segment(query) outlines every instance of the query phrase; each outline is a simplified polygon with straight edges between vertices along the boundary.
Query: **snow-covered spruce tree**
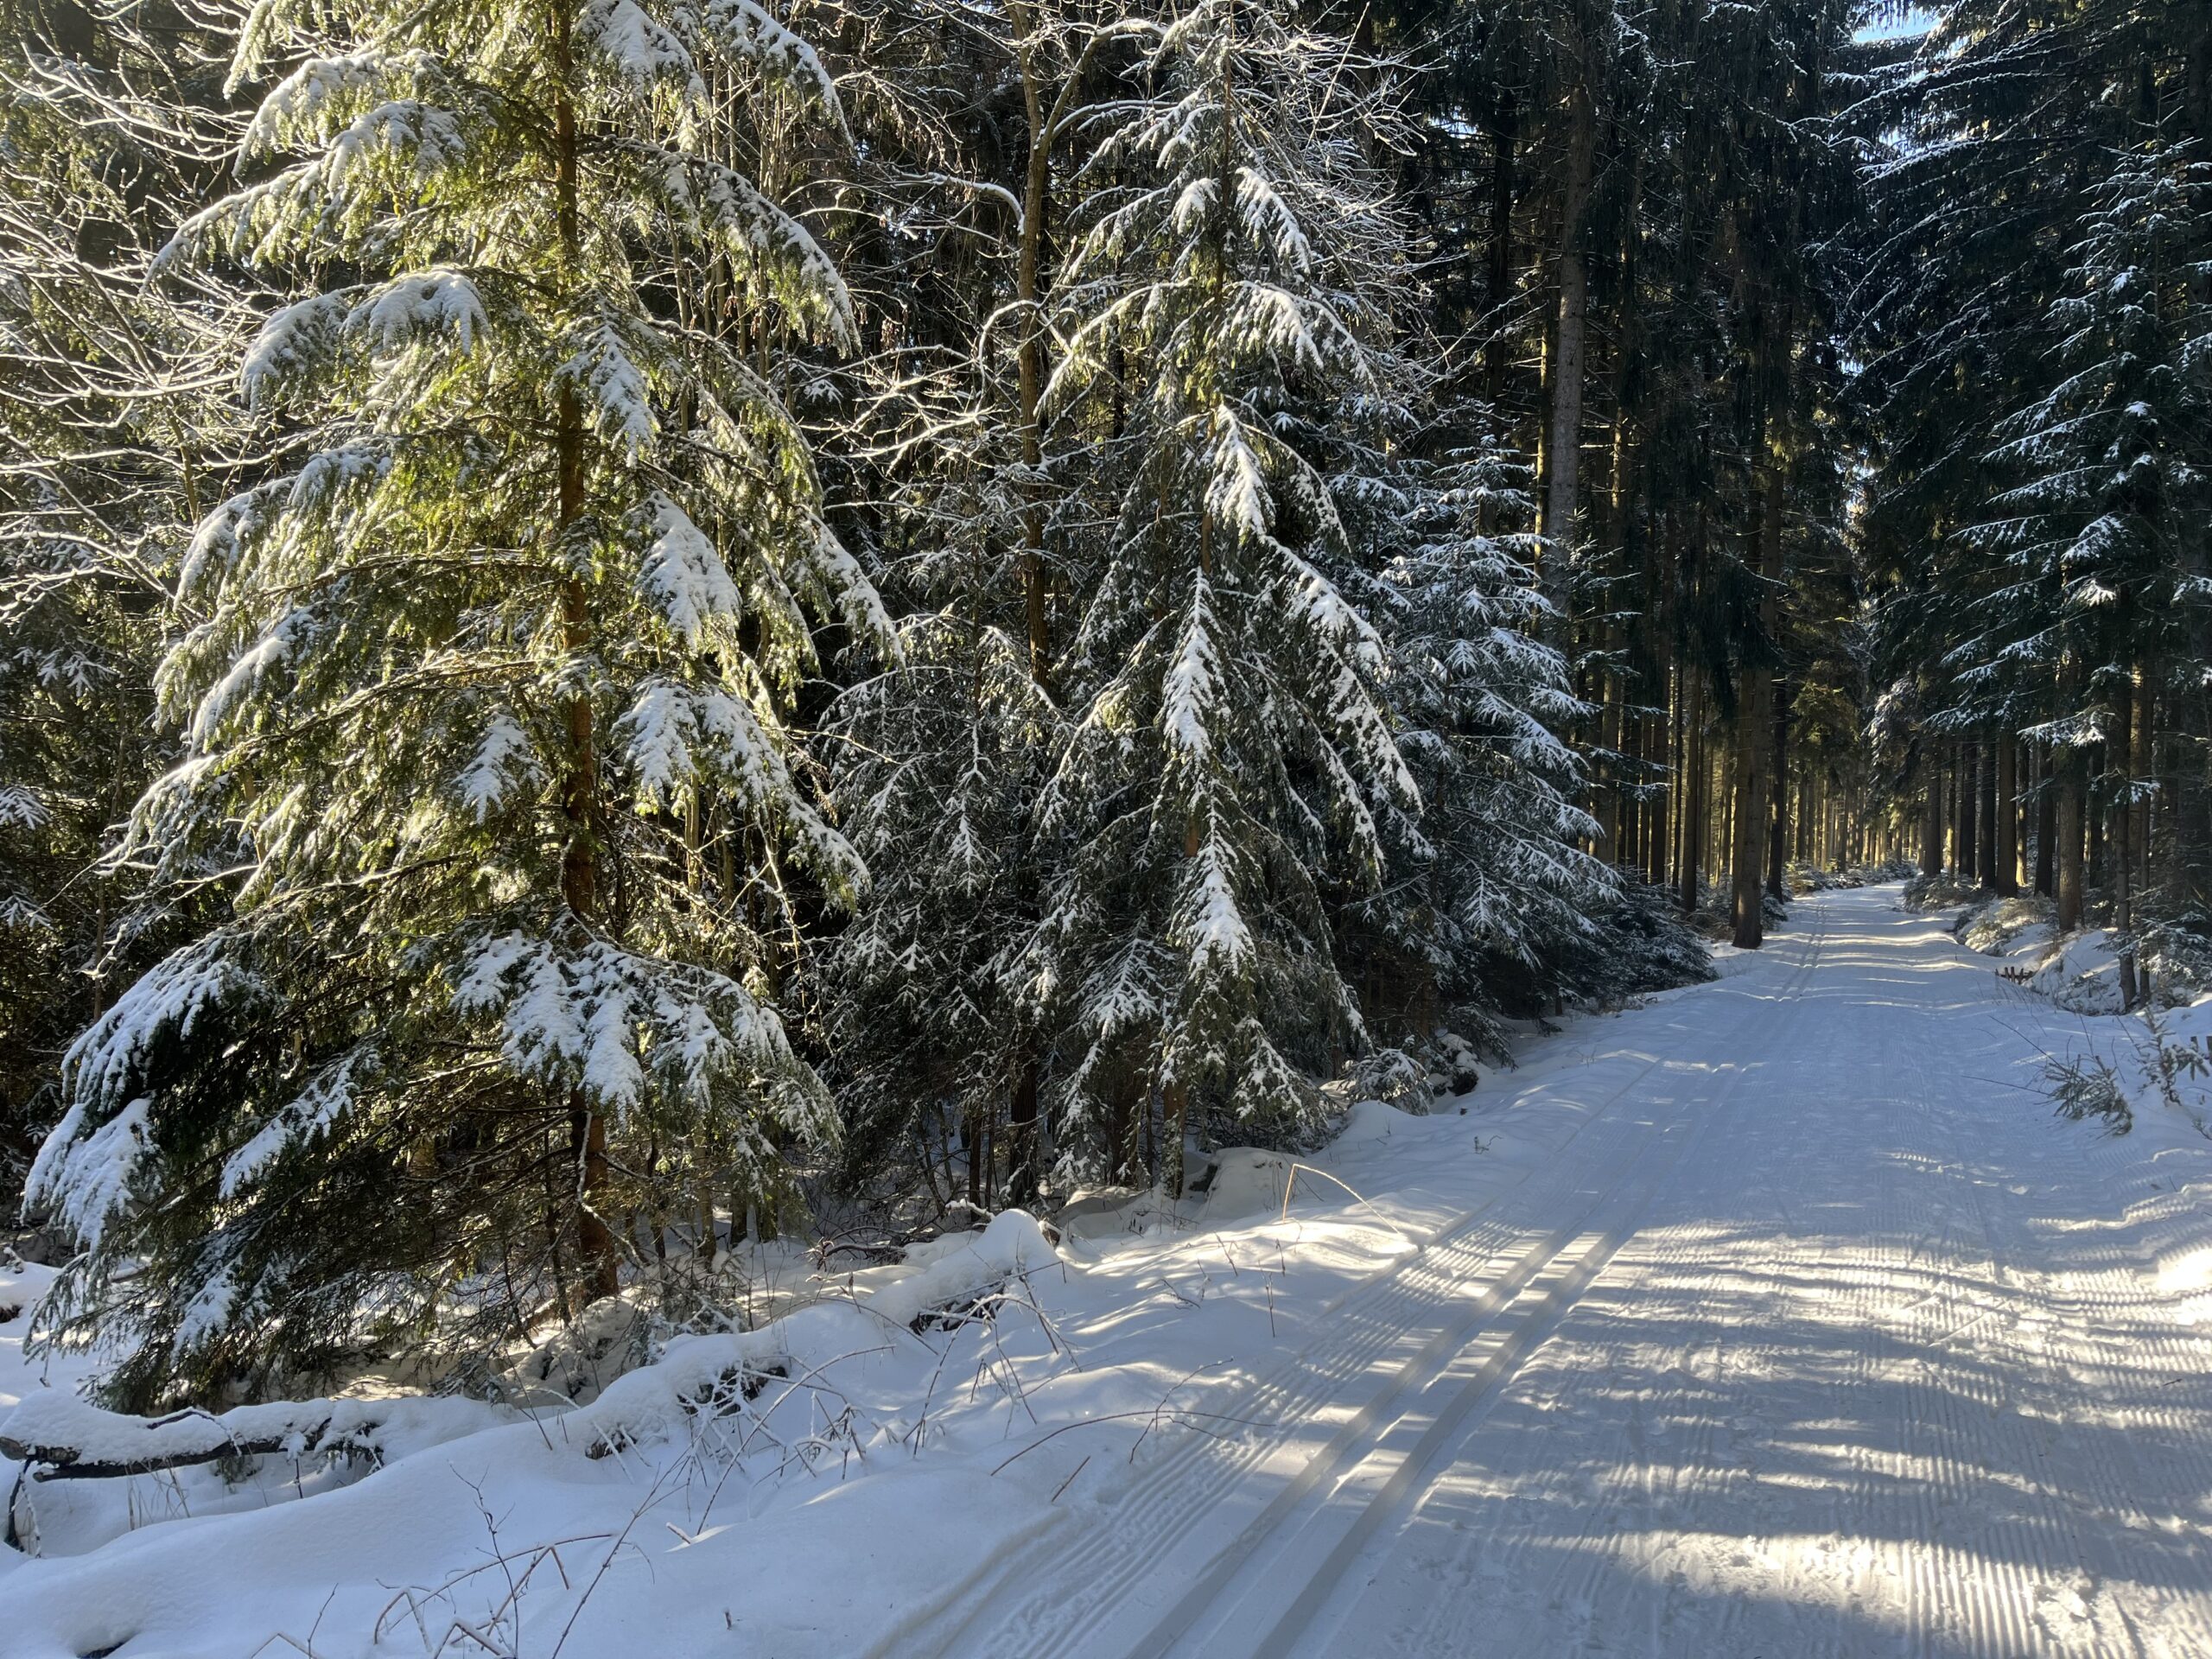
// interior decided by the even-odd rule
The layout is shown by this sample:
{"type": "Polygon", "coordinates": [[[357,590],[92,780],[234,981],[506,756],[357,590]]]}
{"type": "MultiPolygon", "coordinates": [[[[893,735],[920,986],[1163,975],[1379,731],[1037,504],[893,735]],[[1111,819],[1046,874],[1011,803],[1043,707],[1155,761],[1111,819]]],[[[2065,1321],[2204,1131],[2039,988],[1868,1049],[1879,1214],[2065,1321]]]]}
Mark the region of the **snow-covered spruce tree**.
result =
{"type": "Polygon", "coordinates": [[[829,757],[847,832],[872,873],[869,902],[824,950],[822,975],[850,1172],[861,1185],[887,1165],[910,1168],[918,1157],[938,1198],[990,1198],[994,1135],[1005,1143],[1007,1199],[1032,1201],[1038,1177],[1036,1058],[1042,1043],[1035,955],[1042,873],[1037,867],[1032,810],[1052,747],[1058,712],[1036,681],[1025,634],[1020,524],[1029,504],[1003,433],[971,409],[959,442],[894,493],[884,559],[886,588],[912,606],[900,623],[901,663],[842,693],[830,724],[829,757]],[[955,1135],[967,1152],[963,1168],[936,1173],[955,1135]]]}
{"type": "Polygon", "coordinates": [[[211,110],[223,72],[206,54],[220,44],[204,24],[145,32],[128,19],[91,20],[58,9],[0,0],[0,1206],[13,1214],[40,1135],[55,1121],[58,1065],[71,1039],[109,995],[91,966],[144,968],[179,938],[180,918],[132,918],[136,874],[103,863],[104,837],[162,762],[167,741],[150,728],[151,672],[162,648],[162,577],[180,551],[207,455],[224,450],[237,418],[179,367],[251,334],[253,320],[226,286],[147,283],[149,255],[195,200],[187,188],[200,156],[224,146],[222,118],[211,110]],[[154,142],[133,118],[157,110],[162,135],[154,142]]]}
{"type": "MultiPolygon", "coordinates": [[[[2068,292],[2049,308],[2050,385],[2004,425],[1987,461],[1997,474],[2018,480],[1968,532],[1968,543],[2002,573],[1976,612],[1981,626],[1951,653],[1965,697],[1993,700],[2025,677],[2058,693],[2050,718],[2025,734],[2062,753],[2062,779],[2091,746],[2104,744],[2109,759],[2098,795],[2108,808],[2147,799],[2157,780],[2132,770],[2128,734],[2145,722],[2144,702],[2156,700],[2178,742],[2166,772],[2176,788],[2172,903],[2201,926],[2212,923],[2212,799],[2206,791],[2207,664],[2212,658],[2212,310],[2203,297],[2212,267],[2212,164],[2153,138],[2115,156],[2072,246],[2068,292]]],[[[2145,871],[2127,868],[2133,837],[2121,834],[2109,875],[2122,927],[2145,871]]]]}
{"type": "MultiPolygon", "coordinates": [[[[1397,552],[1382,577],[1389,599],[1390,704],[1426,807],[1421,826],[1430,849],[1411,884],[1393,883],[1389,902],[1408,919],[1408,944],[1421,954],[1433,992],[1426,1012],[1535,1014],[1564,990],[1600,988],[1574,982],[1603,942],[1618,944],[1604,929],[1623,897],[1611,867],[1582,849],[1599,826],[1578,804],[1588,788],[1584,764],[1558,735],[1587,709],[1572,692],[1564,657],[1545,640],[1533,535],[1488,531],[1486,524],[1528,521],[1524,502],[1506,457],[1492,449],[1451,446],[1433,459],[1409,461],[1397,552]]],[[[1608,966],[1620,970],[1640,954],[1630,948],[1608,966]]]]}
{"type": "Polygon", "coordinates": [[[1067,1043],[1055,1081],[1063,1160],[1128,1173],[1143,1166],[1179,1189],[1185,1130],[1211,1121],[1293,1134],[1317,1122],[1310,1077],[1357,1039],[1359,1015],[1333,955],[1323,883],[1377,879],[1386,843],[1380,821],[1413,815],[1419,799],[1373,688],[1384,666],[1382,639],[1325,571],[1350,555],[1326,478],[1284,433],[1296,410],[1325,406],[1382,372],[1374,343],[1384,308],[1347,281],[1352,243],[1383,222],[1363,209],[1382,193],[1357,142],[1366,94],[1344,42],[1302,33],[1266,0],[1200,0],[1171,24],[1136,73],[1141,86],[1084,172],[1096,195],[1054,291],[1065,354],[1048,389],[1056,447],[1092,441],[1106,523],[1093,550],[1064,675],[1072,728],[1042,802],[1041,820],[1065,850],[1046,923],[1067,1043]],[[1154,1098],[1159,1107],[1156,1156],[1142,1156],[1154,1098]]]}
{"type": "Polygon", "coordinates": [[[861,879],[860,862],[810,798],[777,709],[813,661],[809,609],[888,642],[874,592],[824,527],[803,439],[758,366],[665,302],[667,260],[720,261],[747,306],[832,342],[849,329],[839,278],[808,232],[707,149],[709,97],[797,99],[835,124],[836,94],[813,52],[747,0],[466,0],[449,5],[261,0],[239,42],[235,79],[298,53],[252,121],[240,163],[252,181],[185,224],[166,257],[180,264],[238,259],[310,291],[270,317],[239,372],[275,449],[200,526],[177,591],[184,632],[161,671],[161,708],[184,729],[186,757],[137,807],[130,843],[167,883],[232,886],[236,915],[139,979],[77,1043],[64,1068],[67,1111],[35,1168],[30,1191],[87,1244],[48,1305],[60,1338],[111,1337],[132,1352],[115,1385],[124,1397],[327,1360],[357,1344],[429,1342],[441,1311],[467,1310],[480,1338],[611,1290],[636,1229],[708,1183],[742,1198],[778,1184],[782,1146],[832,1134],[828,1100],[747,978],[788,858],[835,898],[861,879]],[[759,857],[716,868],[698,851],[702,818],[737,826],[759,857]]]}

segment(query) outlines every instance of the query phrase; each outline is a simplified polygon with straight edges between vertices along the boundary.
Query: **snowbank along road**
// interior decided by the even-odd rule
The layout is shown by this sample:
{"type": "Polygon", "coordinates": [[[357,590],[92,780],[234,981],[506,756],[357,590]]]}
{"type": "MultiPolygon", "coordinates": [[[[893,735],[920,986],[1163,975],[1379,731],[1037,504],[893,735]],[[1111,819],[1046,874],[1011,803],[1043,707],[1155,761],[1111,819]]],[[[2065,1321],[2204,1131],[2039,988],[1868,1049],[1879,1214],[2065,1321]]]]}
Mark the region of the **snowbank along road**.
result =
{"type": "Polygon", "coordinates": [[[1794,926],[1725,981],[1563,1039],[1602,1044],[1484,1114],[1550,1121],[1560,1139],[1522,1179],[1340,1300],[1296,1357],[1208,1402],[1226,1417],[1295,1425],[1258,1440],[1185,1440],[1071,1534],[969,1583],[932,1624],[890,1636],[884,1654],[1265,1656],[1338,1655],[2212,1655],[2212,1330],[2204,1246],[2212,1243],[2212,1152],[2193,1131],[2153,1122],[2120,1140],[2056,1121],[2032,1090],[2043,1048],[2064,1049],[2079,1024],[2005,988],[1929,918],[1900,912],[1894,888],[1805,900],[1794,926]]]}
{"type": "MultiPolygon", "coordinates": [[[[1243,1205],[1218,1192],[1203,1224],[1070,1243],[991,1319],[917,1325],[918,1278],[855,1306],[826,1302],[745,1338],[787,1344],[784,1376],[721,1434],[756,1446],[733,1463],[683,1427],[639,1426],[619,1457],[584,1452],[610,1402],[530,1422],[425,1421],[377,1473],[226,1487],[217,1475],[29,1485],[42,1558],[0,1558],[0,1659],[435,1653],[876,1659],[1387,1659],[2112,1655],[2212,1659],[2212,1142],[2158,1108],[2124,1139],[2055,1118],[2040,1078],[2045,1052],[2082,1047],[2092,1027],[1999,980],[1891,888],[1808,899],[1764,952],[1728,958],[1725,979],[1569,1026],[1433,1116],[1365,1107],[1283,1205],[1284,1162],[1244,1160],[1243,1205]]],[[[73,1379],[22,1362],[23,1287],[0,1288],[0,1404],[73,1379]]],[[[963,1273],[956,1238],[930,1274],[963,1273]]]]}

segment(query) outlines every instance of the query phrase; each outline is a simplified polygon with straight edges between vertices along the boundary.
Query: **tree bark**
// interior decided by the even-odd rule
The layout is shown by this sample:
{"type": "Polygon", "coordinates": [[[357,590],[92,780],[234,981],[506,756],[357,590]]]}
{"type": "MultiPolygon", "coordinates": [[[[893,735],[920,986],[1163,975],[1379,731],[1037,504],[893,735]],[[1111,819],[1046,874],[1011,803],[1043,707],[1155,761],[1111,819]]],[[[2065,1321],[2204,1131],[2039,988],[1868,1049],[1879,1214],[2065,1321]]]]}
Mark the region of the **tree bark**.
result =
{"type": "Polygon", "coordinates": [[[1787,687],[1775,699],[1770,791],[1772,802],[1767,873],[1767,893],[1777,900],[1786,899],[1787,853],[1790,811],[1788,756],[1791,708],[1794,699],[1794,689],[1787,687]]]}
{"type": "Polygon", "coordinates": [[[1738,949],[1758,949],[1763,944],[1764,861],[1766,823],[1764,805],[1766,727],[1763,701],[1756,686],[1746,686],[1741,697],[1736,725],[1730,855],[1732,941],[1738,949]]]}
{"type": "Polygon", "coordinates": [[[1994,891],[1998,884],[1996,821],[1998,815],[1997,745],[1993,740],[1978,743],[1976,751],[1978,790],[1978,874],[1981,886],[1994,891]]]}
{"type": "Polygon", "coordinates": [[[2037,827],[2034,882],[2035,891],[2043,897],[2055,899],[2056,892],[2056,858],[2058,837],[2057,771],[2055,752],[2044,745],[2041,766],[2041,784],[2037,800],[2037,827]]]}
{"type": "Polygon", "coordinates": [[[1944,823],[1942,774],[1937,764],[1932,741],[1923,740],[1922,765],[1927,774],[1926,804],[1923,815],[1920,863],[1923,875],[1931,879],[1941,874],[1942,868],[1944,823]]]}
{"type": "MultiPolygon", "coordinates": [[[[2122,775],[2122,787],[2113,808],[2113,925],[2123,939],[2132,928],[2134,868],[2134,810],[2125,785],[2133,778],[2138,723],[2141,715],[2139,690],[2132,677],[2122,684],[2117,771],[2122,775]]],[[[2124,1011],[2134,1007],[2139,996],[2133,944],[2122,944],[2118,967],[2124,1011]]]]}
{"type": "Polygon", "coordinates": [[[1694,664],[1684,664],[1685,765],[1681,776],[1682,798],[1679,810],[1681,821],[1681,853],[1677,863],[1681,910],[1688,915],[1698,908],[1702,850],[1705,777],[1707,760],[1702,729],[1703,714],[1702,676],[1694,664]]]}
{"type": "Polygon", "coordinates": [[[1761,588],[1758,609],[1760,660],[1745,664],[1738,709],[1736,799],[1731,868],[1733,893],[1733,942],[1738,948],[1755,949],[1764,944],[1764,874],[1770,840],[1769,792],[1771,786],[1774,743],[1773,668],[1764,654],[1771,652],[1779,632],[1779,588],[1782,574],[1785,475],[1776,457],[1770,455],[1762,484],[1758,533],[1761,588]]]}
{"type": "MultiPolygon", "coordinates": [[[[2212,777],[2208,777],[2208,765],[2212,765],[2212,604],[2198,597],[2190,602],[2188,630],[2191,658],[2169,718],[2178,739],[2179,761],[2175,777],[2174,856],[2182,906],[2201,916],[2212,916],[2212,777]]],[[[2192,561],[2192,573],[2200,583],[2212,580],[2212,563],[2202,543],[2205,532],[2200,525],[2196,533],[2199,542],[2192,561]]]]}
{"type": "Polygon", "coordinates": [[[1024,1207],[1034,1204],[1039,1192],[1039,1071],[1033,1059],[1025,1059],[1016,1077],[1010,1103],[1007,1194],[1009,1204],[1024,1207]]]}
{"type": "Polygon", "coordinates": [[[2079,747],[2069,747],[2057,757],[2056,847],[2056,850],[2057,926],[2062,933],[2077,929],[2082,923],[2084,902],[2084,875],[2085,756],[2079,747]]]}
{"type": "Polygon", "coordinates": [[[1023,593],[1030,678],[1041,687],[1048,683],[1051,652],[1044,549],[1045,503],[1036,473],[1041,463],[1040,401],[1045,372],[1039,287],[1044,233],[1048,210],[1054,109],[1048,108],[1035,57],[1037,45],[1033,8],[1016,4],[1010,13],[1020,32],[1016,52],[1028,129],[1029,149],[1026,162],[1016,271],[1016,297],[1020,311],[1017,390],[1020,449],[1025,472],[1022,546],[1017,561],[1023,593]]]}
{"type": "MultiPolygon", "coordinates": [[[[567,744],[559,789],[566,835],[561,865],[562,899],[569,911],[587,925],[597,918],[595,852],[598,779],[593,714],[588,694],[581,690],[569,699],[566,709],[567,744]]],[[[573,385],[564,380],[556,396],[556,431],[557,506],[555,561],[565,572],[559,587],[563,651],[573,658],[588,651],[593,644],[589,599],[582,577],[575,573],[569,535],[586,513],[585,426],[581,404],[573,385]]],[[[608,1173],[605,1121],[579,1093],[570,1109],[570,1134],[577,1169],[577,1230],[588,1298],[612,1296],[620,1287],[615,1237],[595,1206],[606,1188],[608,1173]]],[[[556,229],[563,277],[580,281],[579,140],[570,85],[575,73],[569,10],[556,8],[554,122],[556,229]]]]}
{"type": "Polygon", "coordinates": [[[1978,792],[1977,772],[1978,751],[1974,744],[1962,742],[1957,748],[1957,777],[1956,788],[1957,810],[1955,865],[1961,881],[1972,881],[1976,878],[1978,853],[1977,807],[1978,792]]]}
{"type": "Polygon", "coordinates": [[[1510,369],[1510,337],[1505,317],[1511,296],[1512,266],[1512,219],[1516,186],[1517,110],[1510,100],[1501,99],[1491,128],[1493,150],[1485,302],[1487,336],[1483,354],[1487,401],[1495,409],[1503,398],[1510,369]]]}
{"type": "Polygon", "coordinates": [[[1592,187],[1597,135],[1595,110],[1587,85],[1579,79],[1569,97],[1570,124],[1556,265],[1557,306],[1550,368],[1552,391],[1546,447],[1547,474],[1540,527],[1542,591],[1554,613],[1548,626],[1555,642],[1571,640],[1569,573],[1579,499],[1579,467],[1586,355],[1589,273],[1583,248],[1584,224],[1592,187]]]}
{"type": "Polygon", "coordinates": [[[2018,781],[2018,741],[2010,732],[1999,731],[1996,740],[1995,796],[1992,815],[1996,837],[1994,888],[2001,895],[2014,896],[2019,893],[2018,781]]]}

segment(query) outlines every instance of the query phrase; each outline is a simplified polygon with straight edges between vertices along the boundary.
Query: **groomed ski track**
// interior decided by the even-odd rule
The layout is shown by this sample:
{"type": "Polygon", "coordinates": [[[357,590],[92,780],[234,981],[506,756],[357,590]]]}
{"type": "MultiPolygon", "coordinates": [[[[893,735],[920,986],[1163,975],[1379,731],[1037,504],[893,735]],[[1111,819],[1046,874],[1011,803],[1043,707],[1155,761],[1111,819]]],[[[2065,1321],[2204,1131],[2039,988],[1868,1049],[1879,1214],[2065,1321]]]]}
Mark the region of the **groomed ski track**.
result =
{"type": "Polygon", "coordinates": [[[2079,1046],[2080,1022],[2009,988],[1890,887],[1802,899],[1791,925],[1729,978],[1613,1021],[1587,1061],[1518,1090],[1511,1074],[1484,1086],[1478,1109],[1554,1135],[1555,1149],[1520,1180],[1340,1299],[1279,1362],[1217,1379],[1198,1403],[1244,1432],[1183,1435],[1149,1457],[1110,1503],[992,1562],[877,1652],[1013,1659],[1312,1659],[1315,1656],[2020,1656],[2043,1653],[2212,1656],[2212,1304],[2200,1251],[2212,1241],[2212,1189],[2202,1141],[2113,1139],[2058,1122],[2031,1090],[2041,1051],[2079,1046]]]}

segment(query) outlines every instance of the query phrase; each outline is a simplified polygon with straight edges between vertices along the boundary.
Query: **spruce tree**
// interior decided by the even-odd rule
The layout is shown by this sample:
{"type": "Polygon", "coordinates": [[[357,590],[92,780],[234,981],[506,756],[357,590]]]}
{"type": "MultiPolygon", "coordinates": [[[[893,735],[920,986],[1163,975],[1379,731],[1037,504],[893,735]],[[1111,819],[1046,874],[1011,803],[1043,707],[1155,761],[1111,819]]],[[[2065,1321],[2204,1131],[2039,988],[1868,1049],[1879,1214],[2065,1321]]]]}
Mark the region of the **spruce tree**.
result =
{"type": "Polygon", "coordinates": [[[190,201],[223,128],[213,105],[223,76],[208,55],[221,41],[198,22],[141,33],[142,21],[0,0],[0,1188],[12,1209],[40,1136],[56,1119],[59,1063],[71,1039],[111,995],[111,982],[156,960],[193,920],[188,913],[134,915],[137,872],[103,858],[105,839],[168,751],[150,726],[151,676],[162,648],[163,589],[207,479],[236,436],[236,415],[206,397],[191,365],[251,330],[249,312],[226,283],[149,284],[147,260],[190,201]],[[159,136],[118,118],[150,105],[168,123],[159,136]]]}
{"type": "Polygon", "coordinates": [[[2208,899],[2202,715],[2212,595],[2205,591],[2207,519],[2212,510],[2212,308],[2205,303],[2205,276],[2212,271],[2212,166],[2151,140],[2114,156],[2111,175],[2095,189],[2074,243],[2068,291],[2050,307],[2052,385],[2002,426],[1989,465],[2018,481],[1995,494],[1968,542],[2003,573],[1980,607],[1985,624],[1955,652],[1966,687],[2005,686],[2029,676],[2068,695],[2024,735],[2067,753],[2107,744],[2107,804],[2132,807],[2156,787],[2156,779],[2130,773],[2126,736],[2139,699],[2163,698],[2181,714],[2190,746],[2181,764],[2180,899],[2201,925],[2212,918],[2208,899]]]}
{"type": "MultiPolygon", "coordinates": [[[[1583,806],[1588,769],[1561,736],[1588,708],[1573,694],[1565,658],[1542,638],[1547,606],[1539,588],[1532,534],[1487,531],[1486,524],[1528,521],[1529,504],[1508,457],[1478,442],[1408,462],[1395,555],[1382,573],[1390,644],[1390,705],[1423,801],[1421,849],[1399,866],[1420,877],[1392,906],[1406,919],[1408,941],[1429,963],[1429,997],[1484,1022],[1480,1034],[1502,1049],[1503,1038],[1485,1015],[1538,1014],[1584,967],[1622,897],[1613,870],[1584,849],[1599,827],[1583,806]]],[[[1448,426],[1456,437],[1480,436],[1471,410],[1453,410],[1448,426]]]]}
{"type": "Polygon", "coordinates": [[[1376,288],[1399,232],[1357,137],[1381,96],[1343,43],[1302,33],[1271,0],[1200,0],[1172,23],[1141,69],[1144,85],[1087,169],[1095,206],[1055,289],[1067,353],[1047,392],[1058,442],[1095,442],[1103,529],[1066,659],[1071,730],[1044,798],[1044,823],[1068,850],[1046,924],[1069,1046],[1058,1081],[1065,1150],[1119,1171],[1138,1167],[1147,1109],[1158,1091],[1157,1172],[1179,1191],[1185,1132],[1206,1122],[1297,1135],[1318,1121],[1311,1077],[1358,1036],[1359,1014],[1335,961],[1323,882],[1378,878],[1389,824],[1418,810],[1418,796],[1375,690],[1385,655],[1381,637],[1328,574],[1352,559],[1329,480],[1296,436],[1302,416],[1392,391],[1379,337],[1388,301],[1376,288]]]}
{"type": "Polygon", "coordinates": [[[715,152],[710,99],[789,100],[835,127],[836,92],[812,50],[749,1],[485,0],[442,7],[260,0],[239,41],[234,82],[289,61],[246,130],[240,188],[186,223],[164,257],[179,271],[237,260],[306,291],[270,317],[238,371],[270,448],[199,527],[176,587],[181,635],[159,674],[161,712],[183,733],[184,759],[139,801],[130,838],[169,888],[227,887],[236,912],[140,979],[77,1043],[66,1066],[67,1109],[30,1184],[88,1245],[54,1294],[60,1334],[124,1339],[121,1395],[334,1359],[359,1342],[429,1343],[455,1308],[478,1339],[615,1290],[620,1257],[675,1194],[772,1195],[785,1146],[832,1136],[830,1105],[766,1001],[759,931],[775,925],[794,869],[833,899],[853,894],[862,868],[815,801],[781,712],[815,662],[810,614],[887,639],[874,591],[823,524],[808,448],[772,383],[734,342],[668,303],[667,261],[721,262],[739,309],[835,345],[850,333],[844,289],[814,238],[715,152]],[[720,872],[699,855],[696,826],[709,813],[741,832],[747,856],[720,872]]]}

